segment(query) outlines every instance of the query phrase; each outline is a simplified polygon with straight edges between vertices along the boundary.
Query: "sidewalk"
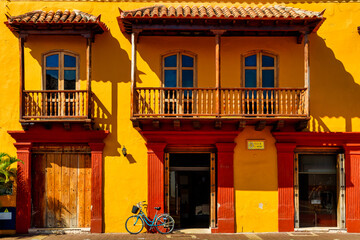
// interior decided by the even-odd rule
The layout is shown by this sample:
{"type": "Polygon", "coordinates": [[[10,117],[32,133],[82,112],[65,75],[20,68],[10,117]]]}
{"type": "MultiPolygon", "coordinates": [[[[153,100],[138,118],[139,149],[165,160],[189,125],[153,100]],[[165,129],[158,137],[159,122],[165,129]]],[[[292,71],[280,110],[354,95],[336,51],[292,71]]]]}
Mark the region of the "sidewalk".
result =
{"type": "Polygon", "coordinates": [[[6,240],[77,240],[197,240],[195,239],[204,240],[254,240],[272,240],[276,239],[285,240],[300,240],[304,239],[315,240],[353,240],[357,239],[360,240],[360,234],[342,233],[328,233],[306,232],[294,232],[290,233],[258,233],[256,234],[252,233],[230,234],[171,234],[167,235],[143,233],[138,235],[122,234],[114,234],[110,233],[102,234],[74,234],[52,235],[17,235],[4,237],[0,236],[1,239],[6,240]]]}

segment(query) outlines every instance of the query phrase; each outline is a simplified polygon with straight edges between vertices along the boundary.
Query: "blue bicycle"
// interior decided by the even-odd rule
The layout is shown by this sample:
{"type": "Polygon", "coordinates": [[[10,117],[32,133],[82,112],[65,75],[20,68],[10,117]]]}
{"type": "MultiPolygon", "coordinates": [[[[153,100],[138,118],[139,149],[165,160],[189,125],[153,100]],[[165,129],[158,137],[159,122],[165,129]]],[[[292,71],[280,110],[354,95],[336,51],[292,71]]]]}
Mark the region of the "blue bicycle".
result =
{"type": "Polygon", "coordinates": [[[161,208],[159,207],[155,207],[156,212],[154,217],[152,221],[148,218],[142,210],[145,201],[142,201],[133,206],[132,213],[136,215],[131,216],[126,220],[125,225],[126,230],[131,234],[136,234],[140,233],[143,229],[144,228],[144,224],[148,225],[150,227],[149,231],[155,227],[158,232],[162,234],[168,234],[172,232],[174,228],[175,222],[173,218],[168,214],[165,213],[158,216],[157,213],[161,208]]]}

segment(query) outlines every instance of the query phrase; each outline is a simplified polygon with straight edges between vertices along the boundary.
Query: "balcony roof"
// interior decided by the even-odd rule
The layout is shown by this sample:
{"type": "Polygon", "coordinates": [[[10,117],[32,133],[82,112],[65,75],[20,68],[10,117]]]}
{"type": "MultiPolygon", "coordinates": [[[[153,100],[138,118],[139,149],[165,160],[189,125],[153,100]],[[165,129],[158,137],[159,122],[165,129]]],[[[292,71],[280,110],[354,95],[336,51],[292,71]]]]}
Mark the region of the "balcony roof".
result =
{"type": "Polygon", "coordinates": [[[42,34],[73,35],[80,35],[90,31],[93,34],[100,34],[108,30],[107,26],[102,22],[100,20],[101,15],[97,16],[92,15],[78,10],[71,10],[73,11],[65,10],[66,11],[57,10],[56,12],[52,10],[48,11],[37,10],[16,16],[7,16],[8,21],[4,22],[7,26],[12,32],[34,34],[42,34]]]}
{"type": "Polygon", "coordinates": [[[124,33],[130,33],[139,31],[141,35],[192,35],[196,36],[207,35],[213,35],[212,30],[225,30],[224,36],[228,35],[233,36],[296,36],[306,33],[316,32],[325,19],[323,16],[324,11],[320,12],[309,11],[296,8],[288,7],[277,5],[273,6],[251,7],[237,7],[233,6],[220,8],[221,7],[203,6],[177,6],[179,7],[169,6],[158,5],[127,11],[119,9],[120,13],[118,20],[120,28],[124,33]]]}

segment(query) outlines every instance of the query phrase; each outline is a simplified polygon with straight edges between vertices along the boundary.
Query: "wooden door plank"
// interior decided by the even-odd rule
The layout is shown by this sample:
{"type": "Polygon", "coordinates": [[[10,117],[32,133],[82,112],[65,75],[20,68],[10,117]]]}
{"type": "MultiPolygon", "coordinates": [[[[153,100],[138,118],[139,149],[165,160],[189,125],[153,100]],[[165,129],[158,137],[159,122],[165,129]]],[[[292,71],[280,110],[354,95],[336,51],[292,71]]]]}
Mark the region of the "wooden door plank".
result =
{"type": "Polygon", "coordinates": [[[78,162],[79,160],[78,167],[78,227],[83,228],[85,227],[85,155],[83,154],[79,154],[78,162]]]}
{"type": "Polygon", "coordinates": [[[47,226],[45,226],[46,218],[45,220],[46,212],[45,178],[46,159],[44,154],[34,154],[32,157],[32,177],[33,175],[32,184],[32,202],[33,206],[32,213],[32,227],[43,228],[47,226]]]}
{"type": "Polygon", "coordinates": [[[61,210],[62,208],[62,187],[61,189],[62,183],[62,158],[61,154],[57,153],[54,153],[54,170],[55,174],[54,181],[54,202],[55,222],[55,227],[63,227],[62,222],[61,210]]]}
{"type": "Polygon", "coordinates": [[[62,154],[61,159],[61,182],[59,188],[60,190],[61,188],[61,198],[58,200],[62,203],[60,204],[59,205],[59,211],[61,208],[61,216],[57,219],[59,222],[59,227],[70,227],[70,209],[69,198],[70,192],[69,194],[70,184],[70,172],[69,174],[70,162],[71,154],[62,154]]]}
{"type": "Polygon", "coordinates": [[[77,219],[78,219],[77,213],[78,211],[77,207],[78,203],[77,199],[78,181],[78,156],[82,154],[73,154],[75,153],[71,154],[70,167],[70,192],[69,201],[70,219],[70,225],[68,225],[72,228],[78,227],[77,219]]]}
{"type": "Polygon", "coordinates": [[[91,223],[91,180],[91,160],[90,155],[86,154],[85,157],[85,202],[85,227],[89,228],[91,223]]]}
{"type": "Polygon", "coordinates": [[[55,166],[54,158],[54,154],[45,154],[46,162],[47,162],[46,167],[46,185],[47,199],[46,220],[46,227],[55,227],[55,213],[54,209],[55,203],[55,188],[54,190],[55,183],[54,179],[55,175],[54,164],[55,166]]]}

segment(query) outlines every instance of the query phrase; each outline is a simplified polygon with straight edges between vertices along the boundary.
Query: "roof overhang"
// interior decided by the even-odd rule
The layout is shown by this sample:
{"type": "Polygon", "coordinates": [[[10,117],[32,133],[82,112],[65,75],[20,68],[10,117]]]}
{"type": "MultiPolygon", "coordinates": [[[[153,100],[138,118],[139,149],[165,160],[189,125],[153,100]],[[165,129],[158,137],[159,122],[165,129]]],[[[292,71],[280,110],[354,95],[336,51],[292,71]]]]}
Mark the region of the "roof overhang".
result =
{"type": "Polygon", "coordinates": [[[154,6],[128,11],[123,11],[119,9],[121,15],[117,18],[121,30],[125,33],[139,32],[142,36],[209,36],[214,35],[214,30],[224,31],[223,36],[294,36],[298,37],[304,34],[309,33],[316,32],[325,19],[322,12],[315,12],[303,10],[295,8],[281,6],[257,7],[252,8],[234,7],[227,8],[196,6],[191,8],[187,6],[172,7],[158,6],[154,6]]]}
{"type": "Polygon", "coordinates": [[[11,31],[20,35],[81,35],[85,37],[92,37],[96,34],[100,34],[108,30],[107,26],[102,22],[100,20],[101,14],[98,17],[76,10],[71,11],[67,10],[63,11],[59,10],[55,12],[53,11],[47,11],[37,10],[17,16],[7,16],[8,20],[4,22],[11,31]]]}

